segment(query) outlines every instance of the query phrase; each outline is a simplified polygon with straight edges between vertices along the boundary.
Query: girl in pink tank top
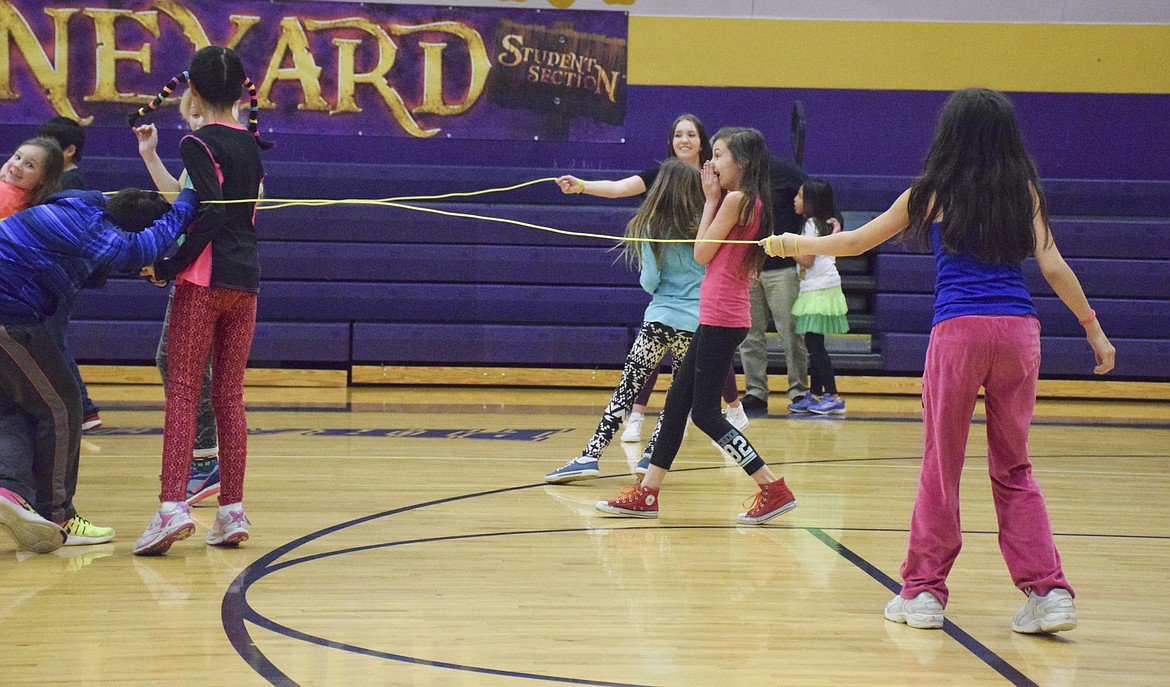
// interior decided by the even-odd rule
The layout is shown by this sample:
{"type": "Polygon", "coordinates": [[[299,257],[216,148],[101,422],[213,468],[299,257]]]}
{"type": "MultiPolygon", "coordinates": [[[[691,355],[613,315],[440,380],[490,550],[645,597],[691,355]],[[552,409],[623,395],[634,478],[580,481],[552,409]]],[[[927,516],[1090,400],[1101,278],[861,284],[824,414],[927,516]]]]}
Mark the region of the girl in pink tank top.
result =
{"type": "Polygon", "coordinates": [[[703,165],[702,178],[705,201],[694,250],[695,261],[708,266],[700,288],[699,327],[671,385],[663,411],[658,440],[640,484],[626,487],[618,498],[596,503],[597,510],[620,516],[657,518],[659,490],[680,446],[688,417],[744,469],[761,488],[746,511],[736,518],[740,524],[761,524],[796,507],[796,500],[782,478],[777,478],[741,431],[730,424],[720,411],[721,386],[736,347],[743,341],[751,324],[748,292],[751,278],[757,273],[765,257],[753,241],[770,232],[773,218],[769,176],[769,157],[760,131],[746,128],[724,128],[713,137],[713,159],[703,165]]]}

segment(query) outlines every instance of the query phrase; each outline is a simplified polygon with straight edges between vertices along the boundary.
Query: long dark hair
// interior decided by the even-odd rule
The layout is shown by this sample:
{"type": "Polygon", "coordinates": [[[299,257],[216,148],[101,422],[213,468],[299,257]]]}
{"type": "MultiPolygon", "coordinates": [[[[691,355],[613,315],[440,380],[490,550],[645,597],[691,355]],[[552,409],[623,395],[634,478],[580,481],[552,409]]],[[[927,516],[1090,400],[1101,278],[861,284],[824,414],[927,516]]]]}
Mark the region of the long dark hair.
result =
{"type": "Polygon", "coordinates": [[[904,235],[906,240],[928,244],[929,226],[942,216],[942,245],[948,253],[968,253],[988,264],[1017,264],[1036,250],[1033,220],[1037,212],[1047,228],[1047,205],[1035,164],[1025,148],[1011,103],[1002,93],[982,88],[969,88],[953,92],[943,106],[934,138],[922,172],[911,188],[908,207],[909,225],[904,235]]]}
{"type": "Polygon", "coordinates": [[[274,144],[261,138],[258,129],[258,102],[256,86],[246,75],[242,62],[233,50],[219,46],[208,46],[197,51],[192,57],[188,69],[171,79],[151,103],[138,109],[129,118],[129,125],[134,126],[141,117],[154,110],[182,84],[189,84],[204,101],[217,108],[229,108],[240,99],[241,90],[247,88],[250,98],[248,129],[253,135],[259,147],[265,150],[272,148],[274,144]]]}
{"type": "Polygon", "coordinates": [[[61,190],[64,165],[64,156],[61,148],[55,139],[45,136],[38,136],[24,141],[17,147],[29,146],[40,147],[45,153],[45,167],[41,182],[31,193],[29,198],[28,207],[41,204],[51,195],[61,190]]]}
{"type": "Polygon", "coordinates": [[[808,178],[803,182],[802,187],[803,216],[813,221],[819,236],[826,236],[833,232],[828,222],[829,219],[837,219],[843,230],[844,226],[843,219],[836,206],[831,185],[823,179],[817,178],[808,178]]]}
{"type": "Polygon", "coordinates": [[[668,135],[668,157],[671,158],[677,157],[673,145],[673,140],[675,131],[680,123],[684,121],[689,121],[695,126],[700,140],[700,149],[699,162],[700,166],[704,163],[712,158],[712,143],[709,139],[704,126],[697,116],[691,114],[683,114],[676,118],[670,127],[668,135]]]}
{"type": "MultiPolygon", "coordinates": [[[[750,223],[757,199],[761,201],[758,235],[754,238],[758,240],[770,235],[774,224],[774,214],[770,178],[770,158],[762,135],[757,129],[742,127],[726,127],[719,130],[712,139],[712,144],[724,140],[729,153],[742,170],[739,189],[744,195],[744,200],[739,210],[737,224],[750,223]]],[[[758,273],[766,256],[762,250],[750,250],[739,273],[747,275],[758,273]]]]}
{"type": "MultiPolygon", "coordinates": [[[[651,238],[658,239],[694,239],[697,232],[698,219],[701,215],[704,201],[700,172],[689,164],[673,157],[662,163],[657,176],[647,193],[636,214],[627,224],[625,235],[627,239],[651,238]]],[[[641,241],[623,241],[623,253],[629,263],[641,265],[641,241]]],[[[661,264],[664,243],[650,243],[657,265],[661,264]]]]}

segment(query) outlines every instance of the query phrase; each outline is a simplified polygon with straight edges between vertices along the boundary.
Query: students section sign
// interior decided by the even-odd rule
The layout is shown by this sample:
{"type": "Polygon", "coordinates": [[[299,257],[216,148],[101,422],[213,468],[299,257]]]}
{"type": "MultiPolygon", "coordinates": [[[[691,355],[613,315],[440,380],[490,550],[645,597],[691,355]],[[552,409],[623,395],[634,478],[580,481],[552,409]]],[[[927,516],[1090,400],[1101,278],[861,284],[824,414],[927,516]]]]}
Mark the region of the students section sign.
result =
{"type": "Polygon", "coordinates": [[[626,105],[627,14],[620,12],[414,5],[226,0],[150,0],[97,3],[44,0],[0,0],[0,122],[36,124],[59,114],[100,126],[124,126],[128,113],[150,100],[172,76],[184,70],[194,50],[212,44],[230,47],[240,55],[250,78],[258,85],[261,130],[324,134],[497,139],[619,141],[623,136],[626,105]]]}

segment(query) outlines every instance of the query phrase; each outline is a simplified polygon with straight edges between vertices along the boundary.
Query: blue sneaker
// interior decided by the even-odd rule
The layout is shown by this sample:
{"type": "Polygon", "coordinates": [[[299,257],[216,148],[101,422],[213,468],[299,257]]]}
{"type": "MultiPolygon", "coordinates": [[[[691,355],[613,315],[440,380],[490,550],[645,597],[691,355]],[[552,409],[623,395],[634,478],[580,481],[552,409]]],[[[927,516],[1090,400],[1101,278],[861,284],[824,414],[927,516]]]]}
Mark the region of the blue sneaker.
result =
{"type": "Polygon", "coordinates": [[[546,483],[558,484],[587,479],[597,478],[600,473],[598,459],[583,455],[570,461],[563,466],[545,475],[544,479],[546,483]]]}
{"type": "Polygon", "coordinates": [[[644,454],[641,459],[637,464],[634,471],[639,479],[647,473],[650,463],[650,457],[648,454],[644,454]]]}
{"type": "Polygon", "coordinates": [[[796,413],[808,413],[810,408],[819,402],[817,398],[811,393],[807,393],[797,399],[792,403],[788,405],[789,412],[796,413]]]}
{"type": "Polygon", "coordinates": [[[220,475],[218,459],[209,470],[205,471],[198,470],[193,463],[189,474],[185,502],[190,506],[212,496],[218,495],[220,491],[220,475]]]}
{"type": "Polygon", "coordinates": [[[819,415],[836,415],[845,414],[845,403],[840,396],[832,397],[826,395],[820,402],[807,408],[809,412],[819,415]]]}

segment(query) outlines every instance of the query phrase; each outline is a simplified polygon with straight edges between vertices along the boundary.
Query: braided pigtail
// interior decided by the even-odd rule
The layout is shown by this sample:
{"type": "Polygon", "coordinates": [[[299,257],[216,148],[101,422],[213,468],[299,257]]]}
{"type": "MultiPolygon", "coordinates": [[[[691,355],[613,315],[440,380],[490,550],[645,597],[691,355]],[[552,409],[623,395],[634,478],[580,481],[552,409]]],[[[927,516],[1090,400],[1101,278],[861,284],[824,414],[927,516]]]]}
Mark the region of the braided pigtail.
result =
{"type": "Polygon", "coordinates": [[[250,79],[245,76],[244,81],[244,86],[248,91],[250,102],[248,117],[248,128],[255,138],[258,146],[263,150],[271,149],[274,145],[272,142],[261,138],[258,130],[258,104],[257,89],[254,83],[250,79]]]}
{"type": "Polygon", "coordinates": [[[149,112],[156,110],[166,98],[170,97],[179,86],[187,83],[189,79],[189,72],[185,70],[171,79],[151,102],[132,113],[128,118],[128,122],[131,127],[135,126],[138,120],[149,112]]]}

